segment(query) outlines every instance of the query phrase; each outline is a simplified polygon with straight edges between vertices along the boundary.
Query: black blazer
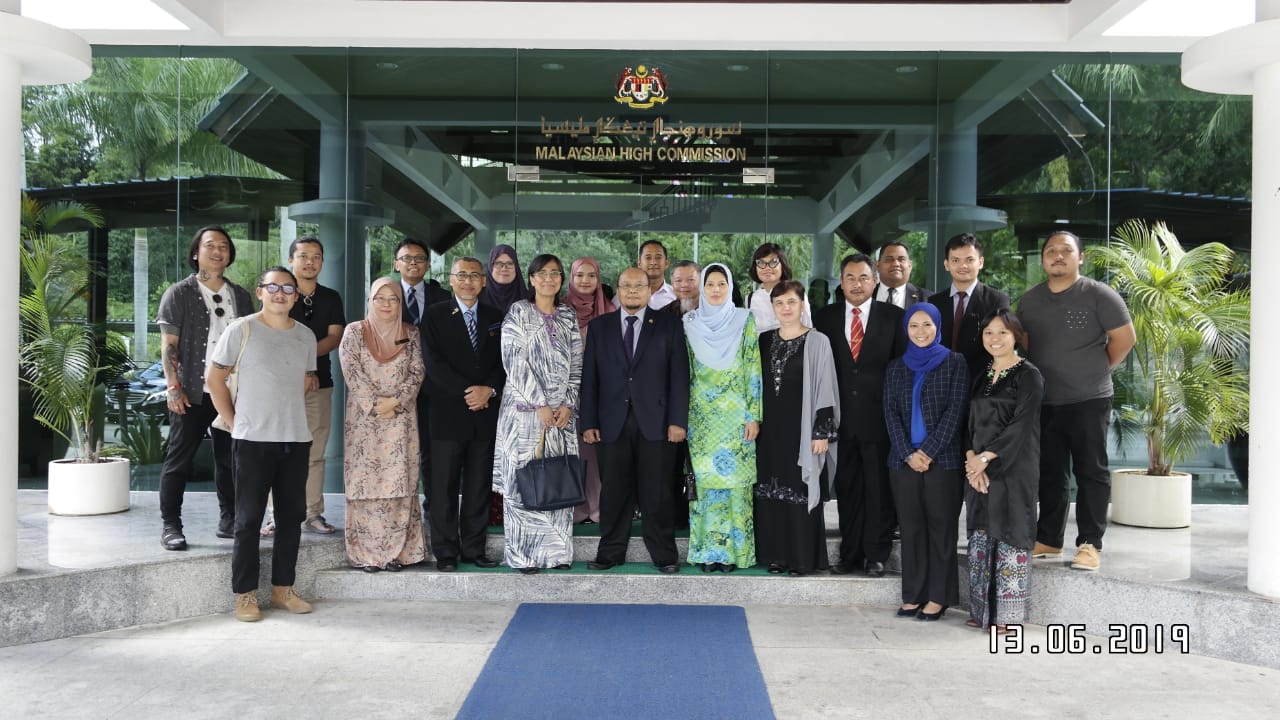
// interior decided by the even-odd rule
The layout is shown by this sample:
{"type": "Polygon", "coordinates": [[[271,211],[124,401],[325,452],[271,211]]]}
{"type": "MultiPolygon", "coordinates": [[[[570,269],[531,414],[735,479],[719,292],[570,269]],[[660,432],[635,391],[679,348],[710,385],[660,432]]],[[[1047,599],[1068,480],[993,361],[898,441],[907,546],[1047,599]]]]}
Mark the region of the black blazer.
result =
{"type": "Polygon", "coordinates": [[[669,313],[648,309],[645,313],[632,363],[628,366],[622,339],[621,311],[603,315],[589,322],[584,354],[580,400],[580,430],[599,429],[602,442],[614,442],[620,437],[629,407],[634,413],[641,433],[649,442],[666,440],[668,426],[688,427],[690,376],[688,354],[681,320],[669,313]]]}
{"type": "MultiPolygon", "coordinates": [[[[926,374],[921,390],[920,405],[922,418],[927,432],[920,450],[932,459],[938,468],[958,471],[964,464],[963,448],[967,440],[963,431],[968,412],[969,375],[962,354],[951,352],[939,366],[926,374]]],[[[889,467],[899,469],[907,468],[906,459],[915,450],[911,440],[912,399],[915,374],[900,359],[891,363],[886,373],[885,402],[885,421],[890,440],[889,467]]]]}
{"type": "MultiPolygon", "coordinates": [[[[452,301],[452,295],[443,289],[441,285],[433,279],[428,279],[423,282],[425,287],[423,305],[421,309],[419,322],[416,326],[420,335],[424,340],[421,345],[425,367],[427,361],[426,326],[427,316],[426,309],[438,303],[446,301],[452,301]]],[[[424,381],[420,387],[419,396],[420,403],[431,395],[429,383],[424,381]]],[[[412,324],[408,313],[407,304],[402,302],[402,321],[412,324]]],[[[403,282],[399,280],[401,287],[403,291],[403,282]]],[[[420,422],[425,421],[421,417],[420,422]]]]}
{"type": "Polygon", "coordinates": [[[422,331],[425,374],[425,384],[430,385],[431,401],[427,419],[419,418],[419,422],[429,421],[431,437],[443,440],[464,441],[475,439],[491,439],[495,438],[499,404],[506,376],[500,353],[502,314],[496,308],[480,303],[476,305],[478,349],[472,350],[463,313],[455,302],[433,304],[425,310],[422,331]],[[474,412],[468,409],[463,398],[464,390],[473,384],[493,387],[497,392],[486,409],[474,412]]]}
{"type": "MultiPolygon", "coordinates": [[[[914,304],[927,301],[931,292],[927,289],[921,288],[908,282],[900,290],[903,292],[906,299],[904,305],[908,309],[914,304]]],[[[879,298],[881,290],[881,284],[878,282],[873,291],[873,298],[879,298]]],[[[843,302],[843,297],[839,299],[843,302]]]]}
{"type": "Polygon", "coordinates": [[[941,315],[940,344],[965,356],[970,380],[986,370],[991,356],[984,350],[978,327],[982,319],[993,310],[1010,307],[1010,298],[1004,293],[978,281],[970,291],[955,348],[951,346],[954,322],[954,307],[949,288],[930,296],[929,302],[939,308],[941,315]]]}
{"type": "Polygon", "coordinates": [[[865,443],[887,443],[883,409],[884,375],[889,362],[905,353],[906,336],[903,327],[904,311],[896,306],[877,301],[872,302],[858,362],[853,361],[844,332],[846,300],[818,310],[813,316],[815,328],[827,336],[833,351],[841,400],[841,437],[858,440],[865,443]]]}

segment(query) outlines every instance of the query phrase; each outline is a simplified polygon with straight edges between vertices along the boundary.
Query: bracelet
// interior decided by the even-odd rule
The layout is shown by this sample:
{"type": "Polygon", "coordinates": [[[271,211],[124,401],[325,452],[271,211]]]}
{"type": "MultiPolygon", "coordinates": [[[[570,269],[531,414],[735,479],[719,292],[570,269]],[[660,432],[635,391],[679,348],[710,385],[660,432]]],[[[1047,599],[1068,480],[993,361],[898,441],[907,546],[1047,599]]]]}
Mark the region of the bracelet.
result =
{"type": "Polygon", "coordinates": [[[167,387],[167,391],[179,390],[181,389],[181,385],[179,384],[175,384],[167,387]]]}

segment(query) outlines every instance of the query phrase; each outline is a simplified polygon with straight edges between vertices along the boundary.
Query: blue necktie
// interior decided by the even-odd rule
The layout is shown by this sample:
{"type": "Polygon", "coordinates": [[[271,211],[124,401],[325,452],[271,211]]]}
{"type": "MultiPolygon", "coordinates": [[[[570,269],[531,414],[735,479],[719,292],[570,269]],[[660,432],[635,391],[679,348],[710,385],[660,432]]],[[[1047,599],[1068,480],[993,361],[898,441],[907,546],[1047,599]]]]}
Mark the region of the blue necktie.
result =
{"type": "Polygon", "coordinates": [[[623,338],[625,355],[629,366],[633,359],[635,339],[635,324],[638,319],[636,316],[625,317],[626,327],[623,338]]]}
{"type": "Polygon", "coordinates": [[[415,325],[419,325],[420,315],[416,297],[416,288],[410,287],[407,302],[407,307],[411,324],[415,325]]]}
{"type": "Polygon", "coordinates": [[[473,351],[478,350],[478,340],[475,313],[474,308],[465,311],[464,314],[468,333],[473,351]]]}

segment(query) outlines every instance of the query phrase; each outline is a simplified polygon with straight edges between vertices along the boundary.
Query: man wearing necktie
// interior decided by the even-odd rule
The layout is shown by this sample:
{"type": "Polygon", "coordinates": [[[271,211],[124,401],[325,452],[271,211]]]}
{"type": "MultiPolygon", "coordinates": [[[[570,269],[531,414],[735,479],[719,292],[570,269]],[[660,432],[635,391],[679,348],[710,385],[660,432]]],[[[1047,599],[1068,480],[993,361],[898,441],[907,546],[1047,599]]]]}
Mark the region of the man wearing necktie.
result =
{"type": "Polygon", "coordinates": [[[831,571],[839,575],[862,569],[872,577],[881,577],[892,546],[893,506],[888,483],[887,457],[889,448],[883,408],[884,372],[890,361],[904,353],[906,340],[903,330],[903,311],[894,305],[872,299],[875,277],[871,258],[861,253],[844,257],[841,264],[841,289],[844,301],[824,307],[814,314],[814,328],[826,334],[833,351],[841,400],[841,423],[836,475],[833,482],[841,535],[840,558],[831,571]]]}
{"type": "Polygon", "coordinates": [[[925,301],[930,294],[929,290],[918,287],[909,282],[912,266],[906,245],[897,240],[888,242],[881,246],[876,266],[878,281],[873,296],[875,300],[894,305],[906,311],[914,304],[925,301]]]}
{"type": "Polygon", "coordinates": [[[499,402],[506,376],[500,352],[502,314],[498,309],[479,302],[478,297],[487,280],[481,260],[465,256],[454,261],[449,278],[455,302],[440,302],[426,309],[422,326],[425,361],[425,384],[430,385],[432,399],[428,417],[419,417],[419,424],[429,424],[432,462],[429,519],[432,552],[439,571],[455,571],[459,560],[484,568],[496,567],[498,563],[484,554],[499,402]]]}
{"type": "MultiPolygon", "coordinates": [[[[420,335],[425,338],[423,323],[426,308],[438,302],[451,300],[450,295],[434,281],[426,278],[431,255],[423,245],[408,237],[396,247],[394,267],[401,277],[401,283],[405,299],[402,315],[403,321],[418,327],[420,335]]],[[[417,400],[420,468],[424,498],[423,505],[423,518],[428,517],[431,482],[430,447],[430,437],[426,420],[429,416],[429,383],[423,382],[417,400]]],[[[422,343],[425,364],[426,342],[422,343]]]]}
{"type": "Polygon", "coordinates": [[[1006,294],[980,282],[978,276],[984,264],[983,250],[980,242],[972,233],[964,233],[951,238],[946,244],[944,266],[952,278],[952,286],[929,297],[929,302],[940,309],[942,319],[939,331],[941,344],[965,357],[971,381],[986,371],[991,358],[983,347],[978,327],[982,319],[996,309],[1009,308],[1010,300],[1006,294]]]}
{"type": "Polygon", "coordinates": [[[595,560],[587,564],[591,570],[606,570],[625,562],[635,506],[640,506],[643,540],[654,564],[665,574],[679,572],[678,557],[674,534],[674,504],[670,486],[676,444],[684,440],[687,434],[690,383],[688,354],[681,321],[671,314],[648,308],[651,293],[645,272],[631,267],[622,273],[617,284],[621,312],[603,314],[590,322],[586,336],[580,399],[580,422],[584,442],[598,444],[602,484],[600,500],[601,538],[595,560]]]}

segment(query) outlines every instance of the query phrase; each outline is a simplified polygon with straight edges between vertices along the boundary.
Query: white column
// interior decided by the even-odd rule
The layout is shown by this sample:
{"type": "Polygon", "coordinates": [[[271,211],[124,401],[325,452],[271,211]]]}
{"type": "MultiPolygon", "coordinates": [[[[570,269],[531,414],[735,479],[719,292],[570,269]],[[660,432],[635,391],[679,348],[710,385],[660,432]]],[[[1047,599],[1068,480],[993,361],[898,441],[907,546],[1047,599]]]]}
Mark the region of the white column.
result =
{"type": "MultiPolygon", "coordinates": [[[[20,221],[21,129],[21,89],[23,84],[47,84],[79,81],[89,76],[91,68],[91,51],[86,42],[69,32],[17,15],[19,4],[16,0],[0,0],[0,251],[11,261],[0,263],[0,294],[7,298],[16,298],[19,291],[19,270],[16,260],[20,221]]],[[[0,458],[7,458],[0,466],[0,575],[12,573],[17,569],[17,425],[17,382],[0,382],[0,458]]],[[[18,337],[17,303],[9,300],[0,311],[0,348],[0,368],[17,368],[18,350],[12,339],[18,337]]]]}
{"type": "MultiPolygon", "coordinates": [[[[1257,0],[1255,23],[1197,42],[1184,53],[1182,67],[1183,83],[1202,91],[1253,95],[1252,268],[1254,278],[1265,279],[1280,275],[1280,248],[1273,240],[1280,232],[1280,0],[1257,0]]],[[[1273,411],[1280,401],[1280,385],[1272,380],[1280,369],[1280,328],[1269,320],[1264,282],[1254,288],[1252,312],[1250,368],[1251,409],[1248,562],[1247,586],[1252,592],[1280,599],[1280,563],[1276,559],[1276,549],[1280,544],[1280,477],[1269,469],[1269,443],[1280,431],[1280,416],[1273,411]]]]}

